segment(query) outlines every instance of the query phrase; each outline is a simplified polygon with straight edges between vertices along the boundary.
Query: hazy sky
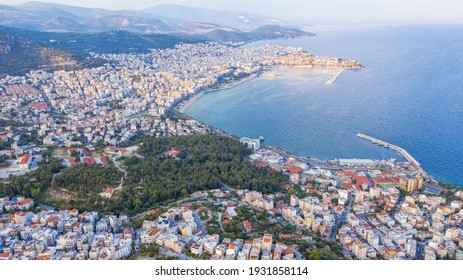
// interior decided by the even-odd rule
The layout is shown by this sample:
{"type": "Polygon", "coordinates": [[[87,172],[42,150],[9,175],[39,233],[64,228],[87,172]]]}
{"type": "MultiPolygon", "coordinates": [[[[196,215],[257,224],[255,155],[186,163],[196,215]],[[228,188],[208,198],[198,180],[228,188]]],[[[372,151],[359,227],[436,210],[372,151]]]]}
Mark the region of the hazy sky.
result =
{"type": "MultiPolygon", "coordinates": [[[[49,0],[43,2],[52,2],[79,6],[104,8],[109,9],[139,9],[154,6],[161,3],[179,4],[198,7],[205,7],[217,9],[238,10],[258,13],[266,15],[288,19],[304,20],[310,22],[426,22],[463,20],[463,0],[457,0],[163,0],[49,0]]],[[[18,4],[28,1],[8,0],[0,0],[1,4],[18,4]]]]}

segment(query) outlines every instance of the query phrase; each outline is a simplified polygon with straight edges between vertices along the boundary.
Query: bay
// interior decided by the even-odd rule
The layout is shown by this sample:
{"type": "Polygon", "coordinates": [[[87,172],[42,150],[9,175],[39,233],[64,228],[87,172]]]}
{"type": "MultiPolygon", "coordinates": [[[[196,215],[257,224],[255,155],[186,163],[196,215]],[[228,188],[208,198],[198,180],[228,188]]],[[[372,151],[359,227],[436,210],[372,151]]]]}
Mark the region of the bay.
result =
{"type": "Polygon", "coordinates": [[[239,136],[255,137],[264,136],[266,144],[283,147],[297,154],[324,159],[339,158],[362,158],[385,159],[398,156],[395,152],[379,147],[359,138],[355,134],[360,132],[402,147],[412,154],[432,176],[447,183],[463,185],[463,34],[461,25],[352,25],[348,26],[314,26],[308,29],[316,33],[316,37],[258,42],[244,46],[249,47],[265,44],[291,45],[318,55],[356,59],[366,67],[358,71],[344,71],[332,86],[325,83],[333,71],[324,69],[307,70],[283,68],[276,69],[282,75],[273,79],[261,77],[229,89],[205,93],[186,108],[185,113],[201,121],[239,136]]]}

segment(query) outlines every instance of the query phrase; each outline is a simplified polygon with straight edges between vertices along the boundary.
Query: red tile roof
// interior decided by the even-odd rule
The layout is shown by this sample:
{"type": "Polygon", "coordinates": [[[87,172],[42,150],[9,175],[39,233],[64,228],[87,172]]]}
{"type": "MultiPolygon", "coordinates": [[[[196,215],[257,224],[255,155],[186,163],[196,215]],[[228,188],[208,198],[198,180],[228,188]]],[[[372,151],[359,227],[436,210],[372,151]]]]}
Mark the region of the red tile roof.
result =
{"type": "Polygon", "coordinates": [[[105,159],[107,158],[101,157],[100,160],[101,161],[103,165],[107,165],[108,163],[109,162],[105,159]]]}
{"type": "Polygon", "coordinates": [[[292,254],[294,253],[293,249],[289,248],[285,250],[284,253],[285,255],[292,254]]]}
{"type": "Polygon", "coordinates": [[[287,171],[293,174],[297,173],[301,173],[303,170],[301,168],[294,166],[290,166],[285,169],[289,170],[287,171]]]}
{"type": "Polygon", "coordinates": [[[25,199],[17,204],[20,206],[23,206],[28,204],[33,203],[33,200],[29,198],[27,199],[25,199]]]}
{"type": "Polygon", "coordinates": [[[251,229],[252,227],[251,223],[247,220],[244,220],[243,223],[245,228],[247,229],[251,229]]]}
{"type": "Polygon", "coordinates": [[[164,153],[165,156],[170,156],[175,157],[179,155],[180,153],[180,151],[178,150],[170,150],[164,153]]]}
{"type": "Polygon", "coordinates": [[[89,156],[90,154],[88,150],[84,148],[81,149],[82,153],[86,156],[89,156]]]}
{"type": "Polygon", "coordinates": [[[31,155],[29,154],[25,154],[21,159],[20,164],[23,165],[28,163],[30,159],[31,155]]]}
{"type": "Polygon", "coordinates": [[[377,178],[373,178],[373,180],[375,183],[376,184],[384,184],[391,183],[391,181],[385,178],[379,177],[377,178]]]}
{"type": "Polygon", "coordinates": [[[199,233],[203,231],[199,228],[198,228],[196,229],[191,233],[194,235],[198,234],[199,233]]]}
{"type": "Polygon", "coordinates": [[[90,165],[96,164],[96,162],[94,158],[93,157],[91,158],[84,158],[84,160],[85,164],[90,165]]]}

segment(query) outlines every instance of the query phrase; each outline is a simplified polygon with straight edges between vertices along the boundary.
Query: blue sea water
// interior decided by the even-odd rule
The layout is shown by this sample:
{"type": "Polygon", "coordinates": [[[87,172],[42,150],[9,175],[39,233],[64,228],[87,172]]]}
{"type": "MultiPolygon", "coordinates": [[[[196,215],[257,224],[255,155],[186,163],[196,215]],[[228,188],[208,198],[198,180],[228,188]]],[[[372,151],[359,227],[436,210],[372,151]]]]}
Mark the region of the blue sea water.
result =
{"type": "Polygon", "coordinates": [[[374,145],[355,136],[358,132],[378,138],[404,148],[417,159],[432,176],[447,183],[463,185],[463,30],[461,25],[353,25],[349,26],[314,26],[311,30],[319,36],[285,41],[270,41],[253,43],[244,47],[250,47],[267,43],[300,47],[314,54],[354,59],[359,61],[366,67],[358,71],[344,71],[333,85],[324,84],[333,71],[320,69],[305,70],[279,69],[281,76],[273,79],[262,77],[245,83],[231,89],[206,93],[186,108],[185,113],[201,121],[237,135],[252,137],[264,136],[266,144],[277,145],[290,150],[297,154],[324,159],[335,158],[369,158],[382,159],[397,157],[395,152],[374,145]]]}

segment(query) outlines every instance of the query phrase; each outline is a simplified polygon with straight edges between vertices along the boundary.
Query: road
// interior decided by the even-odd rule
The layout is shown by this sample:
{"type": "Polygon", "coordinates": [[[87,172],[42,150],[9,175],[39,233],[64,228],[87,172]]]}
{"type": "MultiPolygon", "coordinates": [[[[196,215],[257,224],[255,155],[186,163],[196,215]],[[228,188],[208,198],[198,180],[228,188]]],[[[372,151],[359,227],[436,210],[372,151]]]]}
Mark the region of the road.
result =
{"type": "Polygon", "coordinates": [[[205,235],[206,233],[206,231],[202,223],[202,221],[198,215],[196,211],[194,211],[193,214],[194,219],[196,223],[198,226],[202,231],[201,235],[205,235]]]}
{"type": "Polygon", "coordinates": [[[352,195],[350,196],[349,197],[346,206],[341,216],[337,217],[336,213],[335,216],[335,224],[332,230],[330,237],[330,241],[336,241],[335,239],[336,233],[338,229],[338,223],[344,223],[346,219],[347,214],[350,213],[351,206],[353,201],[353,195],[352,195]]]}
{"type": "Polygon", "coordinates": [[[223,182],[219,180],[219,181],[223,188],[231,192],[232,193],[236,192],[236,191],[225,184],[223,182]]]}
{"type": "Polygon", "coordinates": [[[112,160],[116,168],[121,171],[124,175],[125,176],[121,177],[121,181],[118,187],[114,189],[114,191],[119,190],[123,188],[124,179],[126,178],[128,173],[127,172],[126,170],[122,169],[117,161],[117,159],[121,156],[117,156],[117,157],[112,158],[112,160]]]}
{"type": "Polygon", "coordinates": [[[294,250],[294,259],[297,260],[304,260],[304,258],[301,253],[297,250],[294,250]]]}
{"type": "Polygon", "coordinates": [[[309,158],[308,157],[293,155],[294,154],[289,154],[286,152],[282,150],[271,146],[263,145],[262,146],[263,148],[268,149],[276,153],[277,153],[282,156],[287,158],[291,157],[296,159],[302,162],[308,162],[309,160],[309,158]]]}
{"type": "Polygon", "coordinates": [[[52,105],[47,95],[41,90],[40,91],[40,95],[41,93],[42,97],[49,107],[51,111],[55,111],[55,109],[52,105]]]}
{"type": "Polygon", "coordinates": [[[163,247],[161,247],[159,251],[161,253],[167,256],[171,257],[175,257],[179,258],[183,260],[191,260],[190,258],[183,254],[179,254],[175,253],[168,249],[163,247]]]}
{"type": "Polygon", "coordinates": [[[222,213],[220,212],[218,212],[218,220],[220,228],[223,233],[226,233],[223,228],[222,222],[221,221],[222,213]]]}
{"type": "Polygon", "coordinates": [[[136,238],[134,242],[134,246],[133,246],[136,257],[136,259],[139,259],[140,255],[140,241],[141,243],[140,235],[142,230],[143,229],[139,228],[135,230],[136,234],[136,238]]]}
{"type": "Polygon", "coordinates": [[[44,204],[39,203],[38,206],[42,208],[43,209],[51,211],[53,211],[56,209],[52,207],[44,204]]]}
{"type": "Polygon", "coordinates": [[[427,242],[417,242],[417,246],[416,259],[424,259],[423,252],[424,254],[424,248],[427,244],[427,242]]]}

